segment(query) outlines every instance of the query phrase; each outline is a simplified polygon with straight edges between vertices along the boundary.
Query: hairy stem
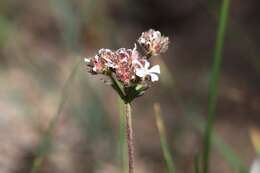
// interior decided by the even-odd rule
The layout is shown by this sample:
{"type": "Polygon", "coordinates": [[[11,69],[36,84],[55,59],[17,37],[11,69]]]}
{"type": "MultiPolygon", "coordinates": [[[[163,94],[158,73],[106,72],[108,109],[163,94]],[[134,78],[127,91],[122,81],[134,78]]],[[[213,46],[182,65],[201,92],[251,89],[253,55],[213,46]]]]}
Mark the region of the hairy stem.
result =
{"type": "Polygon", "coordinates": [[[128,159],[129,169],[129,173],[133,173],[134,171],[134,152],[133,137],[133,133],[132,120],[131,107],[130,103],[126,103],[125,105],[126,111],[126,133],[127,137],[128,151],[128,159]]]}

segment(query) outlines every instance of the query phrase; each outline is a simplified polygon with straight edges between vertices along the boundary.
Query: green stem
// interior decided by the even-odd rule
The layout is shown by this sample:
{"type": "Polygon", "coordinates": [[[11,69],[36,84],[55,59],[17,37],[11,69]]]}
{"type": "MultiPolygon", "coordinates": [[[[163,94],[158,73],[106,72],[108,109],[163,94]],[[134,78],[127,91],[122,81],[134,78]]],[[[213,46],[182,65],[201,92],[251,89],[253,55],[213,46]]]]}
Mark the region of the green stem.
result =
{"type": "Polygon", "coordinates": [[[124,90],[121,85],[117,80],[117,78],[116,80],[113,74],[111,74],[110,77],[112,82],[112,86],[117,92],[121,98],[121,99],[125,101],[125,94],[124,90]]]}
{"type": "Polygon", "coordinates": [[[222,55],[222,51],[224,44],[224,40],[227,22],[229,8],[230,0],[223,0],[221,9],[220,13],[219,26],[217,35],[216,46],[214,52],[214,61],[213,68],[212,77],[210,85],[209,106],[208,109],[208,118],[206,127],[205,132],[204,140],[204,144],[205,150],[204,148],[203,163],[203,171],[204,173],[208,173],[209,167],[209,162],[211,146],[211,142],[213,126],[214,114],[216,108],[217,98],[217,83],[219,78],[220,70],[222,55]]]}
{"type": "Polygon", "coordinates": [[[134,150],[133,139],[133,135],[132,118],[131,107],[130,103],[126,103],[125,105],[126,111],[126,132],[127,136],[128,152],[128,159],[129,169],[129,173],[134,173],[134,150]]]}
{"type": "Polygon", "coordinates": [[[121,172],[123,173],[127,173],[128,169],[127,167],[128,167],[127,149],[127,146],[125,134],[126,125],[124,109],[124,104],[121,98],[118,97],[118,107],[120,119],[120,125],[119,142],[119,160],[122,170],[121,172]]]}

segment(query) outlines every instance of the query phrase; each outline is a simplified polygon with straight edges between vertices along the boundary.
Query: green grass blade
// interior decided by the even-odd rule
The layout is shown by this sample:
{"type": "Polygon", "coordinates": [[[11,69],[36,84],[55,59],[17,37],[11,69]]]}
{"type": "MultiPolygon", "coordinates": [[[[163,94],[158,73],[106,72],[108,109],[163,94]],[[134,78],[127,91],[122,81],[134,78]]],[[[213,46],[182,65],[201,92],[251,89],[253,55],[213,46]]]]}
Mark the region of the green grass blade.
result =
{"type": "MultiPolygon", "coordinates": [[[[237,154],[230,148],[218,134],[213,131],[212,134],[212,140],[213,146],[217,148],[217,149],[223,157],[227,160],[229,164],[236,173],[248,173],[248,169],[245,164],[237,154]]],[[[203,119],[198,116],[194,115],[190,115],[187,120],[197,129],[202,133],[204,130],[205,124],[206,124],[203,119]]]]}
{"type": "MultiPolygon", "coordinates": [[[[256,73],[259,77],[260,75],[260,62],[259,57],[258,59],[260,53],[257,44],[258,46],[258,44],[255,38],[252,38],[252,37],[248,31],[240,24],[235,20],[229,20],[229,25],[231,29],[230,28],[229,36],[231,39],[238,40],[238,38],[240,42],[243,43],[244,50],[248,50],[246,52],[246,59],[250,61],[248,62],[251,63],[256,71],[256,73]]],[[[213,4],[212,1],[214,0],[209,0],[208,3],[208,11],[211,16],[215,19],[217,18],[217,15],[212,5],[213,4]]]]}
{"type": "Polygon", "coordinates": [[[240,173],[248,173],[248,169],[235,153],[229,149],[228,145],[226,144],[225,143],[220,137],[215,134],[213,134],[213,141],[214,145],[218,148],[220,148],[221,153],[228,161],[231,166],[235,171],[235,172],[240,173]]]}
{"type": "Polygon", "coordinates": [[[38,150],[38,154],[35,159],[32,166],[31,173],[38,173],[49,149],[51,144],[51,140],[52,134],[60,117],[62,111],[66,102],[69,93],[68,91],[71,84],[76,75],[80,63],[78,62],[73,68],[70,74],[68,79],[66,81],[61,93],[61,96],[59,104],[57,111],[53,117],[50,122],[47,130],[44,137],[43,138],[38,150]]]}
{"type": "MultiPolygon", "coordinates": [[[[213,132],[212,139],[213,144],[225,159],[226,160],[227,160],[229,164],[236,173],[246,173],[248,172],[248,168],[245,165],[244,161],[234,152],[230,146],[228,146],[218,134],[213,132]],[[214,139],[217,138],[216,140],[214,139]]],[[[190,113],[192,112],[184,112],[185,118],[190,121],[188,122],[192,125],[202,133],[206,123],[205,123],[203,119],[200,118],[196,115],[190,113]]],[[[185,110],[183,107],[182,99],[179,95],[179,91],[178,93],[175,89],[174,92],[174,96],[178,101],[179,105],[181,108],[181,110],[185,110]]],[[[172,74],[168,71],[170,70],[168,69],[163,71],[166,73],[168,73],[167,76],[171,76],[171,77],[167,79],[172,80],[174,79],[172,74]]],[[[165,83],[165,87],[170,88],[170,87],[175,88],[174,86],[170,86],[175,83],[172,81],[173,82],[165,83]]],[[[165,64],[164,68],[168,68],[165,64]]]]}
{"type": "Polygon", "coordinates": [[[163,154],[166,164],[168,172],[169,173],[175,173],[175,168],[174,164],[170,151],[169,146],[166,139],[166,132],[165,128],[161,115],[161,109],[159,104],[157,103],[154,104],[154,109],[156,121],[156,124],[158,129],[160,140],[161,146],[163,153],[163,154]]]}
{"type": "Polygon", "coordinates": [[[222,51],[224,46],[224,42],[225,34],[227,23],[229,8],[230,0],[223,0],[220,12],[219,25],[217,36],[216,44],[214,52],[214,59],[212,76],[210,86],[209,104],[208,109],[208,118],[206,127],[205,132],[204,140],[204,144],[203,165],[203,171],[204,173],[208,173],[209,169],[209,163],[211,146],[211,142],[213,125],[214,113],[216,108],[217,96],[217,83],[219,78],[221,63],[222,55],[222,51]]]}

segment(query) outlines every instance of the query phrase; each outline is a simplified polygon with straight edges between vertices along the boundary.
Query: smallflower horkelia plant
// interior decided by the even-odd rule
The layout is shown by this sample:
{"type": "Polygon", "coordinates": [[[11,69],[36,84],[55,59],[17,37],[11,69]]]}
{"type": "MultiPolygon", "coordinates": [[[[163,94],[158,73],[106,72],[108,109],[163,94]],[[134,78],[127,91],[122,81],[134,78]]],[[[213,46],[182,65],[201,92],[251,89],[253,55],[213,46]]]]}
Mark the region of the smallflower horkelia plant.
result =
{"type": "Polygon", "coordinates": [[[143,32],[137,42],[143,50],[139,51],[137,49],[137,45],[135,44],[133,49],[121,48],[115,51],[108,49],[103,48],[99,50],[97,54],[93,57],[89,58],[85,58],[88,70],[91,74],[101,74],[106,76],[110,78],[112,86],[123,100],[125,103],[129,103],[135,98],[144,94],[145,91],[155,82],[159,80],[160,66],[158,65],[151,66],[150,59],[151,56],[156,56],[164,52],[168,49],[169,39],[170,38],[162,36],[160,32],[150,29],[149,31],[143,32]]]}
{"type": "Polygon", "coordinates": [[[96,55],[90,58],[85,58],[85,62],[88,68],[88,72],[94,75],[102,75],[108,77],[111,85],[121,98],[124,102],[126,107],[126,129],[128,148],[128,153],[129,173],[134,173],[134,164],[133,159],[134,155],[132,122],[131,107],[130,103],[137,97],[143,95],[146,90],[151,87],[153,83],[159,81],[160,69],[160,65],[151,65],[150,59],[152,56],[156,56],[164,52],[168,49],[169,39],[168,37],[164,37],[160,32],[151,29],[142,33],[137,42],[139,46],[138,46],[135,43],[132,49],[121,48],[115,51],[108,49],[101,48],[96,55]],[[137,47],[141,47],[141,50],[137,50],[137,47]]]}

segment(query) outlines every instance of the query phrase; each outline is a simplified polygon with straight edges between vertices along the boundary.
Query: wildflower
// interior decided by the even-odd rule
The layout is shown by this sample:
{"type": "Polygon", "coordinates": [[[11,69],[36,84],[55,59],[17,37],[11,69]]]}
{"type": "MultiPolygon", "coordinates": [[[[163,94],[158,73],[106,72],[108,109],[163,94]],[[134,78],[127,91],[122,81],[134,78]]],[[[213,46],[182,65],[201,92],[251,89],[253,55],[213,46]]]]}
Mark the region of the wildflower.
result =
{"type": "Polygon", "coordinates": [[[137,42],[143,47],[146,52],[145,56],[142,56],[140,52],[137,49],[137,45],[135,44],[133,49],[121,48],[115,51],[108,49],[101,48],[98,52],[98,54],[93,57],[84,59],[89,69],[89,72],[93,74],[102,74],[110,78],[112,86],[126,103],[130,103],[134,98],[141,95],[150,87],[152,83],[159,80],[160,69],[159,65],[157,65],[150,67],[149,57],[153,55],[157,55],[167,50],[169,41],[168,37],[163,37],[160,32],[152,29],[142,33],[137,42]]]}
{"type": "Polygon", "coordinates": [[[164,53],[168,49],[169,39],[168,37],[165,37],[161,35],[160,31],[156,31],[152,29],[150,29],[147,31],[142,33],[139,39],[138,38],[138,42],[148,56],[149,59],[151,57],[149,56],[158,55],[161,53],[164,53]]]}
{"type": "Polygon", "coordinates": [[[88,66],[90,73],[95,74],[103,74],[111,79],[111,85],[113,88],[124,102],[126,107],[126,129],[128,149],[128,157],[129,173],[134,173],[134,157],[133,134],[131,108],[131,103],[135,98],[143,95],[147,89],[151,86],[150,84],[159,80],[160,68],[158,64],[150,68],[150,62],[147,60],[153,55],[157,55],[167,50],[169,41],[168,37],[163,37],[159,31],[155,31],[151,29],[149,31],[143,32],[141,36],[138,40],[138,43],[147,51],[145,56],[141,56],[135,44],[133,49],[129,49],[121,48],[114,52],[109,49],[99,49],[98,54],[91,58],[85,58],[86,65],[88,66]]]}
{"type": "Polygon", "coordinates": [[[149,79],[153,82],[158,81],[159,79],[160,70],[160,66],[158,65],[156,65],[152,67],[149,70],[150,64],[148,61],[145,61],[145,63],[143,67],[140,63],[140,68],[136,68],[136,75],[144,79],[148,78],[149,79]]]}

